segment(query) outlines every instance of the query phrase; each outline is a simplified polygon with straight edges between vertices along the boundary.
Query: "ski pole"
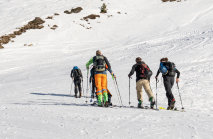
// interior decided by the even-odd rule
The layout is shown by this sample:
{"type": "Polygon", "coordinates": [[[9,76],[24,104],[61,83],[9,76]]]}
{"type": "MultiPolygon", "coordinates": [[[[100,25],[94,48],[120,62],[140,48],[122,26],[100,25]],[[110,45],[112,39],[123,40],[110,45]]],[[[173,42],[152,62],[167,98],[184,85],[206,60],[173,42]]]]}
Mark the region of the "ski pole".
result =
{"type": "Polygon", "coordinates": [[[89,90],[88,85],[88,79],[89,69],[87,69],[87,88],[86,97],[86,101],[85,101],[87,105],[87,100],[88,88],[89,90]]]}
{"type": "Polygon", "coordinates": [[[156,77],[156,109],[158,109],[157,104],[157,84],[159,81],[156,77]]]}
{"type": "Polygon", "coordinates": [[[130,79],[131,79],[133,78],[129,77],[129,106],[131,104],[130,99],[130,79]]]}
{"type": "Polygon", "coordinates": [[[119,105],[120,103],[120,107],[121,107],[121,103],[119,99],[118,93],[116,87],[114,79],[114,78],[113,74],[112,77],[115,88],[117,94],[119,105]]]}
{"type": "Polygon", "coordinates": [[[115,79],[116,83],[119,95],[122,106],[123,106],[121,97],[120,93],[117,82],[116,77],[115,79]]]}
{"type": "Polygon", "coordinates": [[[177,81],[177,86],[179,94],[179,95],[181,102],[183,112],[184,110],[184,108],[182,102],[181,95],[180,94],[178,82],[177,81]]]}
{"type": "Polygon", "coordinates": [[[71,95],[73,82],[73,78],[72,80],[71,86],[70,95],[71,95]]]}

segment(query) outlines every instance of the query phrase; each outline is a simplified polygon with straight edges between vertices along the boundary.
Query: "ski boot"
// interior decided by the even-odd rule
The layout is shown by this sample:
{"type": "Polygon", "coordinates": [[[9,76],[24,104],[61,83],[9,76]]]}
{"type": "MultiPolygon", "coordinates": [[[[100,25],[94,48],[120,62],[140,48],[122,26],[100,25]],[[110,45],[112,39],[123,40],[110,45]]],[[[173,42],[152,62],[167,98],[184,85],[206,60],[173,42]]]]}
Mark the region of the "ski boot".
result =
{"type": "Polygon", "coordinates": [[[75,93],[75,98],[78,98],[77,93],[75,93]]]}
{"type": "Polygon", "coordinates": [[[167,110],[171,110],[171,106],[169,106],[168,105],[167,110]]]}
{"type": "Polygon", "coordinates": [[[150,100],[150,108],[153,109],[155,104],[155,101],[153,97],[151,97],[150,100]]]}
{"type": "Polygon", "coordinates": [[[99,107],[103,107],[103,102],[102,104],[103,100],[102,95],[98,95],[98,101],[97,99],[98,105],[99,107]]]}
{"type": "Polygon", "coordinates": [[[138,106],[138,108],[143,108],[141,109],[145,108],[143,106],[143,102],[141,100],[137,100],[139,101],[138,106]]]}
{"type": "Polygon", "coordinates": [[[106,107],[108,107],[108,96],[107,92],[105,92],[103,93],[104,105],[106,107]]]}
{"type": "Polygon", "coordinates": [[[82,93],[80,93],[79,96],[80,99],[82,97],[82,93]]]}
{"type": "Polygon", "coordinates": [[[109,107],[107,100],[104,105],[105,107],[109,107]]]}
{"type": "Polygon", "coordinates": [[[174,98],[170,104],[172,111],[174,109],[175,103],[176,102],[174,98]]]}
{"type": "Polygon", "coordinates": [[[173,110],[175,105],[175,101],[176,102],[174,98],[169,104],[169,107],[168,105],[167,110],[173,110]]]}
{"type": "Polygon", "coordinates": [[[108,103],[108,106],[112,106],[112,103],[108,103]]]}

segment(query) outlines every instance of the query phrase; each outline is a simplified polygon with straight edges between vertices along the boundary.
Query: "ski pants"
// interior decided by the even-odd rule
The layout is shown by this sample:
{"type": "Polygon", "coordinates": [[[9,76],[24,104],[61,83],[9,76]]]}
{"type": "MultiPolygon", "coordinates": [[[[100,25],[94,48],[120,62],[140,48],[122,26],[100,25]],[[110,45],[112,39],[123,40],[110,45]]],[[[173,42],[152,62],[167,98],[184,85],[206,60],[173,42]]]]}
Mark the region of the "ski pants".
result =
{"type": "Polygon", "coordinates": [[[108,99],[108,103],[111,103],[111,99],[112,95],[108,89],[107,87],[108,99]]]}
{"type": "MultiPolygon", "coordinates": [[[[94,95],[95,91],[96,89],[97,91],[95,83],[95,79],[93,79],[92,82],[92,92],[94,95]]],[[[111,103],[111,99],[112,95],[106,86],[107,90],[106,88],[108,96],[108,103],[111,103]]],[[[96,95],[97,100],[98,98],[96,93],[96,95]]]]}
{"type": "Polygon", "coordinates": [[[149,101],[152,96],[154,99],[154,96],[150,88],[150,85],[148,84],[150,84],[148,80],[146,79],[141,79],[139,80],[138,80],[136,84],[137,96],[138,100],[144,101],[143,100],[142,91],[142,87],[144,87],[144,89],[148,96],[149,99],[149,101]]]}
{"type": "Polygon", "coordinates": [[[75,94],[77,94],[79,89],[79,93],[81,93],[81,89],[82,91],[81,86],[81,79],[79,78],[74,78],[75,92],[75,94]]]}
{"type": "Polygon", "coordinates": [[[168,99],[168,104],[169,106],[171,102],[174,98],[174,97],[172,93],[172,88],[174,84],[174,77],[172,76],[163,76],[164,88],[165,86],[166,95],[168,99]]]}
{"type": "Polygon", "coordinates": [[[106,92],[107,94],[107,75],[105,74],[96,74],[95,77],[95,85],[97,88],[96,92],[97,90],[97,96],[100,95],[101,95],[106,92]]]}
{"type": "Polygon", "coordinates": [[[92,93],[95,94],[96,89],[95,80],[93,78],[92,83],[92,93]]]}

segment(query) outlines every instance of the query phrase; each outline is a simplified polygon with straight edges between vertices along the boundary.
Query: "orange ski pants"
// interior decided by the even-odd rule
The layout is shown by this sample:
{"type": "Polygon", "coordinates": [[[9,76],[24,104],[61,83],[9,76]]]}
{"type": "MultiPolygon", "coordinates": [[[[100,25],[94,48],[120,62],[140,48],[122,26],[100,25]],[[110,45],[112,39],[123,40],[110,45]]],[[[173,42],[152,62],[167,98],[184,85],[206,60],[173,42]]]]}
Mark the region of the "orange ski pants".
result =
{"type": "Polygon", "coordinates": [[[97,91],[97,95],[101,95],[99,94],[103,95],[101,94],[105,92],[107,93],[107,75],[105,74],[96,74],[95,77],[95,84],[97,88],[96,93],[97,91]]]}

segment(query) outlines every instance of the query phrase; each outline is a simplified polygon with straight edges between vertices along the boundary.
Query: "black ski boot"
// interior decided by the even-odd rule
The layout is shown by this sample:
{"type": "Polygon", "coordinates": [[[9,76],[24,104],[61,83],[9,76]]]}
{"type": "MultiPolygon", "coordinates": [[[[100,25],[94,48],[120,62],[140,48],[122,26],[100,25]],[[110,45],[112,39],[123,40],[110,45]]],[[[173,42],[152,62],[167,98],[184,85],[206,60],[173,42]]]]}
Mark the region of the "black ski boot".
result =
{"type": "Polygon", "coordinates": [[[167,110],[173,110],[175,105],[175,101],[176,102],[174,98],[169,104],[169,107],[168,105],[167,110]]]}
{"type": "Polygon", "coordinates": [[[175,103],[176,102],[174,98],[170,104],[172,111],[174,109],[175,103]]]}
{"type": "Polygon", "coordinates": [[[78,98],[77,93],[75,93],[75,98],[78,98]]]}
{"type": "Polygon", "coordinates": [[[143,102],[141,100],[137,100],[139,101],[138,106],[138,108],[145,108],[143,106],[143,102]]]}
{"type": "Polygon", "coordinates": [[[109,107],[107,100],[104,105],[105,107],[109,107]]]}
{"type": "Polygon", "coordinates": [[[79,96],[80,99],[82,97],[82,93],[80,93],[79,96]]]}
{"type": "Polygon", "coordinates": [[[112,106],[112,103],[108,103],[108,106],[112,106]]]}
{"type": "Polygon", "coordinates": [[[153,97],[151,97],[150,100],[150,108],[153,109],[155,104],[155,101],[153,97]]]}
{"type": "Polygon", "coordinates": [[[169,106],[168,105],[167,110],[171,110],[171,106],[169,106]]]}

